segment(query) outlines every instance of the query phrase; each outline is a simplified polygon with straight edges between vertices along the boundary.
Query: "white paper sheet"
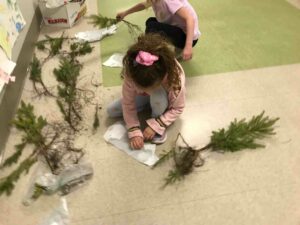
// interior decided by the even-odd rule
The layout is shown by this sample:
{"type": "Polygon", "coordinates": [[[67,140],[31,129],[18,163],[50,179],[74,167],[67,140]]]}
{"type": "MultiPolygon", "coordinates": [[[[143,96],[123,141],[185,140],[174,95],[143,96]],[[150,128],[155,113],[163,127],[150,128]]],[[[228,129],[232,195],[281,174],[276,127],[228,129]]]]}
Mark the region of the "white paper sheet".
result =
{"type": "Polygon", "coordinates": [[[2,90],[4,86],[4,85],[10,81],[13,81],[14,83],[15,77],[11,76],[10,76],[14,69],[16,65],[17,64],[12,61],[7,59],[4,53],[2,52],[0,52],[0,94],[2,90]]]}
{"type": "Polygon", "coordinates": [[[120,53],[116,53],[114,54],[107,60],[103,63],[104,66],[113,67],[123,67],[122,61],[124,56],[124,54],[120,53]]]}
{"type": "Polygon", "coordinates": [[[117,29],[117,26],[115,25],[110,26],[110,27],[97,30],[92,30],[83,32],[79,32],[75,34],[75,37],[81,41],[85,41],[92,42],[99,41],[105,37],[111,35],[115,34],[117,29]]]}
{"type": "Polygon", "coordinates": [[[127,130],[124,123],[122,122],[117,122],[108,128],[108,129],[104,135],[104,139],[108,142],[112,144],[116,147],[122,151],[123,151],[140,162],[144,164],[149,166],[153,166],[158,160],[159,159],[155,153],[156,147],[156,145],[154,144],[145,143],[143,149],[137,150],[132,150],[129,145],[129,141],[127,135],[127,130]]]}
{"type": "Polygon", "coordinates": [[[72,0],[44,0],[46,3],[46,7],[49,8],[55,8],[63,5],[71,1],[72,0]]]}

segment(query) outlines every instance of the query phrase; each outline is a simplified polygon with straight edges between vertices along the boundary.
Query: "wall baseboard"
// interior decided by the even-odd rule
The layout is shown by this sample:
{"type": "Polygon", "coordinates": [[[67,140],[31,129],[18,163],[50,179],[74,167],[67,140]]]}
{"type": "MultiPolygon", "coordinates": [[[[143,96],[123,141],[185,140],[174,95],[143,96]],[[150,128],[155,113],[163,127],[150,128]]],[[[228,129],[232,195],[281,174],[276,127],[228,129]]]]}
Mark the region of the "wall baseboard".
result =
{"type": "Polygon", "coordinates": [[[16,76],[16,82],[8,85],[5,88],[3,96],[2,101],[0,101],[0,165],[1,161],[5,148],[7,140],[9,136],[10,130],[10,123],[15,114],[17,108],[22,95],[23,90],[27,75],[27,69],[32,58],[33,53],[35,48],[35,44],[39,36],[42,21],[42,17],[39,8],[37,7],[31,23],[26,37],[17,60],[15,69],[11,75],[16,76]]]}

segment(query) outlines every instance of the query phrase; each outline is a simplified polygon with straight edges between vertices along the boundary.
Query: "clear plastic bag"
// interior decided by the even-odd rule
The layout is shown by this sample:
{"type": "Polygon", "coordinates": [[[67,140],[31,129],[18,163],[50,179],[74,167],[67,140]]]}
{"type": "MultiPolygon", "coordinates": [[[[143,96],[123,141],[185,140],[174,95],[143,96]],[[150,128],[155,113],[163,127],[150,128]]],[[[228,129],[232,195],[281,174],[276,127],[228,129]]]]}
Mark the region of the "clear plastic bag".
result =
{"type": "Polygon", "coordinates": [[[25,206],[29,206],[30,205],[40,197],[41,195],[46,194],[50,194],[50,192],[47,193],[47,190],[41,186],[37,185],[37,181],[41,179],[46,175],[44,174],[49,174],[49,170],[46,165],[42,162],[38,162],[36,166],[33,171],[29,180],[29,185],[28,189],[25,194],[23,198],[22,202],[25,206]]]}
{"type": "Polygon", "coordinates": [[[65,195],[75,190],[88,180],[93,176],[93,169],[90,163],[86,164],[74,164],[72,165],[68,168],[61,172],[60,176],[59,185],[60,194],[65,195]]]}
{"type": "Polygon", "coordinates": [[[61,201],[61,205],[53,211],[47,219],[40,224],[38,225],[68,225],[70,222],[69,213],[67,205],[67,202],[65,198],[62,198],[61,201]]]}
{"type": "Polygon", "coordinates": [[[93,174],[93,169],[91,163],[78,164],[74,164],[70,165],[62,171],[58,176],[48,172],[43,164],[44,163],[40,163],[33,173],[30,180],[30,184],[28,190],[23,199],[22,203],[27,206],[31,204],[36,200],[43,194],[50,195],[58,192],[62,195],[65,195],[77,189],[82,186],[85,182],[91,178],[93,174]]]}

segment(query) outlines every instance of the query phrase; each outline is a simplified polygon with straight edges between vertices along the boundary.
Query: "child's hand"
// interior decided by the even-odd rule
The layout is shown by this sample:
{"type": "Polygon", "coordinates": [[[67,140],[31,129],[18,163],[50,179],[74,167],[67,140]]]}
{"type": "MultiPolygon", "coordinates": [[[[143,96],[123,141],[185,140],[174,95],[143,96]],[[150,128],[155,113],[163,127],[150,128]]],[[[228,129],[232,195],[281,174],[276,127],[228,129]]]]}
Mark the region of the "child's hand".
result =
{"type": "Polygon", "coordinates": [[[152,128],[148,126],[148,128],[147,126],[143,133],[145,141],[149,141],[153,139],[156,133],[152,128]]]}
{"type": "Polygon", "coordinates": [[[190,60],[192,57],[192,47],[188,46],[185,46],[184,50],[183,48],[182,56],[183,60],[190,60]]]}
{"type": "Polygon", "coordinates": [[[124,12],[119,12],[118,14],[117,12],[116,18],[119,22],[120,21],[124,19],[126,15],[126,13],[124,12]]]}
{"type": "Polygon", "coordinates": [[[132,149],[140,149],[144,146],[144,142],[143,138],[138,136],[139,137],[134,137],[130,139],[130,145],[132,149]]]}

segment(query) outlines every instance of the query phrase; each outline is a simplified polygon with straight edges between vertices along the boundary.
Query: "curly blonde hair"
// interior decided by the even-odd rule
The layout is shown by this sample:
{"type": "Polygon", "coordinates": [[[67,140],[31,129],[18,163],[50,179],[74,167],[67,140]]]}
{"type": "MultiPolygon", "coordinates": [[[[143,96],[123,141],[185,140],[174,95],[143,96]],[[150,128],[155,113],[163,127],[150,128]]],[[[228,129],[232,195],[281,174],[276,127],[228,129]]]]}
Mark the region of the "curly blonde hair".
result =
{"type": "Polygon", "coordinates": [[[137,84],[142,87],[145,88],[153,86],[156,82],[161,82],[167,74],[168,88],[175,90],[179,90],[181,86],[180,77],[181,70],[175,58],[175,54],[171,47],[173,47],[167,39],[159,34],[155,33],[147,33],[139,36],[136,43],[131,46],[128,50],[123,60],[124,69],[124,73],[130,78],[137,84]],[[139,51],[144,51],[152,54],[158,56],[159,59],[150,66],[143,65],[136,62],[136,57],[139,51]]]}

